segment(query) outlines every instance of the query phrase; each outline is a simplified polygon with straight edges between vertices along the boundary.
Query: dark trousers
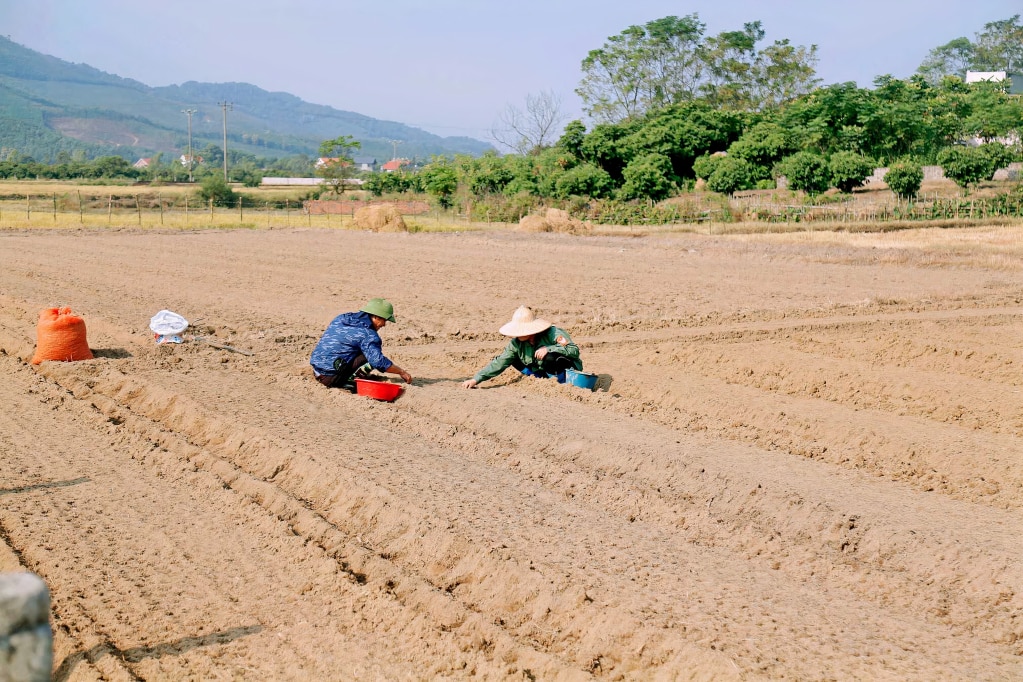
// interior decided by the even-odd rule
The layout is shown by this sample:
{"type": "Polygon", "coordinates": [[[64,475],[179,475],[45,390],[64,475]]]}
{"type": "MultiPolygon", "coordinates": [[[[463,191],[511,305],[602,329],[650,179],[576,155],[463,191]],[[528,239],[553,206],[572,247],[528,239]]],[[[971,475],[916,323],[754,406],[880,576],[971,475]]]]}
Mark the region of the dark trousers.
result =
{"type": "Polygon", "coordinates": [[[343,388],[352,378],[368,361],[363,354],[360,354],[347,363],[340,359],[334,361],[335,375],[323,375],[316,377],[317,381],[329,388],[343,388]]]}
{"type": "MultiPolygon", "coordinates": [[[[543,359],[535,363],[534,367],[529,368],[533,375],[543,378],[554,376],[568,369],[574,369],[574,364],[572,359],[560,353],[552,352],[548,352],[543,359]]],[[[527,367],[516,358],[512,362],[512,366],[521,372],[527,367]]]]}

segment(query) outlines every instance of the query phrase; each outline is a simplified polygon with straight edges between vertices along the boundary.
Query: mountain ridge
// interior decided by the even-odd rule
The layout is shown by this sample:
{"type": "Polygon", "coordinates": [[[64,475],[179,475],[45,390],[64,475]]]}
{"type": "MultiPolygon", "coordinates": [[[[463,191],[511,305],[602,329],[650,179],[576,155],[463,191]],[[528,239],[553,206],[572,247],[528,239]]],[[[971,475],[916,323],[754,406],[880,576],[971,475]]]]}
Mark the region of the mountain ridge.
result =
{"type": "Polygon", "coordinates": [[[468,137],[442,137],[399,122],[383,120],[306,101],[287,92],[271,92],[252,84],[240,82],[212,83],[193,81],[157,87],[47,55],[0,36],[0,161],[15,153],[51,163],[59,153],[84,152],[87,156],[118,155],[131,159],[160,153],[179,154],[187,150],[189,121],[183,110],[195,109],[191,117],[193,149],[209,144],[222,145],[224,117],[227,121],[229,150],[273,158],[302,154],[315,158],[321,141],[349,134],[363,145],[357,155],[389,160],[395,140],[401,141],[403,156],[426,159],[433,155],[480,154],[493,147],[488,143],[468,137]],[[226,101],[232,106],[225,112],[220,105],[226,101]]]}

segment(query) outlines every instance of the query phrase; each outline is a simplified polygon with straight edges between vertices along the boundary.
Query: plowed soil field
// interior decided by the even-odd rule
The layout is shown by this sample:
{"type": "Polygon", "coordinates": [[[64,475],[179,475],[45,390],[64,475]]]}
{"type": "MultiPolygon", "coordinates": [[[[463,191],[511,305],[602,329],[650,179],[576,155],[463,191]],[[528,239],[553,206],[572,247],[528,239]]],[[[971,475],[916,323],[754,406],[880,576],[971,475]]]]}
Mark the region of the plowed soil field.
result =
{"type": "Polygon", "coordinates": [[[502,231],[400,234],[304,229],[197,231],[5,231],[0,235],[0,571],[36,571],[52,589],[56,680],[620,680],[1020,680],[1023,669],[1023,226],[874,234],[573,236],[502,231]],[[329,320],[377,295],[393,301],[398,321],[382,330],[385,353],[416,378],[395,403],[384,403],[321,386],[308,367],[309,354],[329,320]],[[472,391],[459,385],[504,347],[497,330],[522,303],[570,332],[601,383],[594,392],[508,372],[472,391]],[[40,309],[67,304],[85,320],[94,360],[30,364],[40,309]],[[156,344],[147,324],[163,308],[192,321],[185,344],[156,344]]]}

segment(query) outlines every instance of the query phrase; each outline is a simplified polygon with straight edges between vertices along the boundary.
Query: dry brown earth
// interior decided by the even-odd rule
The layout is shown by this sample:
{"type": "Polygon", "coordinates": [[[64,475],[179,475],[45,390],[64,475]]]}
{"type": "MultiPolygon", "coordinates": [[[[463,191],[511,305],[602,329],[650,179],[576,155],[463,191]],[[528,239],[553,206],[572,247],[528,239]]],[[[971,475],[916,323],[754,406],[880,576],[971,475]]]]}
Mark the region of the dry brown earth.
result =
{"type": "Polygon", "coordinates": [[[33,570],[53,590],[56,680],[724,679],[869,680],[1023,680],[1023,227],[864,235],[578,237],[505,231],[440,234],[313,230],[0,232],[0,570],[33,570]],[[399,321],[383,330],[386,352],[417,379],[395,404],[325,390],[308,372],[308,355],[329,319],[374,295],[392,299],[399,321]],[[496,330],[524,302],[574,334],[589,370],[611,377],[610,390],[594,392],[507,374],[471,392],[458,386],[504,345],[496,330]],[[38,311],[65,304],[85,318],[95,360],[30,366],[38,311]],[[186,316],[204,341],[155,346],[147,320],[164,307],[186,316]]]}

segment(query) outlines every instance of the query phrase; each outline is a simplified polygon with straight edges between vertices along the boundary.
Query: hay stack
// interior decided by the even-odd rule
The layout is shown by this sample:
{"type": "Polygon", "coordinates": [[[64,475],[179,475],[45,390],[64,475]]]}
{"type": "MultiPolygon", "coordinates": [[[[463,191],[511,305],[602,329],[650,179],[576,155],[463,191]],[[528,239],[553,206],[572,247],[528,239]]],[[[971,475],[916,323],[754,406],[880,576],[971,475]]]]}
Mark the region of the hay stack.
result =
{"type": "Polygon", "coordinates": [[[591,230],[591,226],[587,223],[571,217],[568,212],[560,209],[548,208],[542,215],[532,214],[525,216],[519,221],[519,229],[528,232],[552,232],[574,234],[586,234],[591,230]]]}
{"type": "Polygon", "coordinates": [[[358,228],[378,232],[407,232],[407,227],[397,207],[392,204],[382,204],[362,207],[355,212],[354,217],[355,224],[358,228]]]}

